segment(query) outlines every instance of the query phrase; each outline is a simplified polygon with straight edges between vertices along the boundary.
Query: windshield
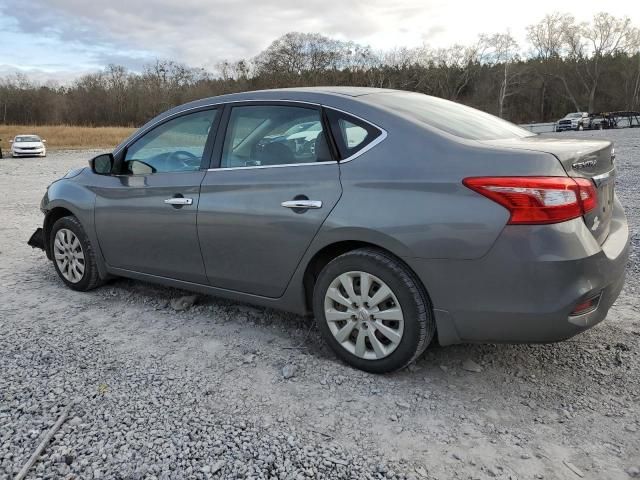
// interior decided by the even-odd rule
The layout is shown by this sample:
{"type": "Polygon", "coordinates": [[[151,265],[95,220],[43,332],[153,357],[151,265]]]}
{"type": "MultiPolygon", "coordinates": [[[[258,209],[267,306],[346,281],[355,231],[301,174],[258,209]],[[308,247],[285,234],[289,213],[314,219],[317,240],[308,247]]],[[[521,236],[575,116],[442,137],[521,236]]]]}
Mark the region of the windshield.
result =
{"type": "Polygon", "coordinates": [[[567,117],[564,118],[577,118],[582,116],[582,114],[580,113],[571,113],[565,116],[567,117]]]}
{"type": "Polygon", "coordinates": [[[392,92],[372,95],[377,103],[403,115],[458,137],[475,140],[486,140],[529,137],[536,135],[516,125],[485,112],[450,101],[413,92],[392,92]]]}
{"type": "Polygon", "coordinates": [[[40,137],[36,136],[19,136],[15,138],[15,142],[39,142],[41,141],[40,137]]]}

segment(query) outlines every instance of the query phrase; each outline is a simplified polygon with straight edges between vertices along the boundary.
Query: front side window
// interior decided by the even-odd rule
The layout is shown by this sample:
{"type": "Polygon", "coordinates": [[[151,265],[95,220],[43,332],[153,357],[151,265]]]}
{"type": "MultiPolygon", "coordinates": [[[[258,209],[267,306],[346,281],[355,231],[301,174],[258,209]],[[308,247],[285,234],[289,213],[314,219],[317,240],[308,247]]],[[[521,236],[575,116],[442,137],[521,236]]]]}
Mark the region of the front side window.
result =
{"type": "Polygon", "coordinates": [[[130,174],[142,174],[175,172],[196,171],[200,169],[203,158],[206,143],[217,112],[217,110],[207,110],[178,117],[160,125],[144,135],[128,147],[125,157],[125,171],[130,174]]]}
{"type": "Polygon", "coordinates": [[[221,162],[221,168],[281,165],[318,162],[332,160],[321,119],[320,111],[308,108],[276,105],[261,105],[259,106],[240,106],[232,108],[226,133],[221,162]]]}

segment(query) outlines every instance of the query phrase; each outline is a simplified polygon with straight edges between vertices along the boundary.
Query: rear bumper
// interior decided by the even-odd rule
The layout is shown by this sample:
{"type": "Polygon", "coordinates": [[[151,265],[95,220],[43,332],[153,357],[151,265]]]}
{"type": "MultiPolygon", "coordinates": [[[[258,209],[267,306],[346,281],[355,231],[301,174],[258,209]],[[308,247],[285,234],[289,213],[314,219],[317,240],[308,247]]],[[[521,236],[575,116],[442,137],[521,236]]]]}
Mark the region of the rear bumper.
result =
{"type": "Polygon", "coordinates": [[[629,230],[622,208],[616,198],[610,233],[603,245],[599,245],[581,219],[554,225],[530,226],[507,226],[490,251],[482,259],[461,261],[405,259],[423,281],[431,297],[436,316],[440,343],[444,345],[463,342],[528,343],[560,341],[571,337],[595,325],[604,319],[623,287],[627,260],[629,255],[629,230]],[[583,315],[570,316],[576,305],[601,294],[597,309],[583,315]]]}

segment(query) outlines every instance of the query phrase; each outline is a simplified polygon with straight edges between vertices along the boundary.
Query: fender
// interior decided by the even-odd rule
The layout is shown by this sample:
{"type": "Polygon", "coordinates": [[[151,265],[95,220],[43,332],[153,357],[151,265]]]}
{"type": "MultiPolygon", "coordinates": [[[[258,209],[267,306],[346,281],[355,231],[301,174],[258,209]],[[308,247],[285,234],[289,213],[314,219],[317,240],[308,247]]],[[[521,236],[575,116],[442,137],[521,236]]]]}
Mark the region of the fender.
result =
{"type": "Polygon", "coordinates": [[[333,223],[330,216],[325,222],[300,261],[297,268],[289,282],[284,294],[280,299],[279,308],[299,314],[306,315],[311,312],[308,304],[304,279],[309,265],[319,252],[330,246],[346,242],[365,244],[386,250],[398,257],[407,256],[408,250],[407,246],[395,239],[380,232],[373,231],[365,227],[345,227],[333,223]]]}
{"type": "MultiPolygon", "coordinates": [[[[400,259],[416,274],[416,278],[422,278],[417,274],[409,247],[397,239],[376,231],[363,227],[342,227],[331,224],[331,217],[325,223],[300,262],[281,300],[280,308],[300,314],[307,315],[311,313],[304,279],[310,264],[323,249],[343,243],[358,243],[384,249],[400,259]]],[[[448,311],[438,309],[431,298],[437,328],[438,344],[445,345],[460,343],[460,338],[453,321],[448,311]]],[[[420,280],[428,293],[430,290],[428,285],[424,284],[424,280],[420,280]]]]}
{"type": "Polygon", "coordinates": [[[45,215],[43,226],[46,252],[49,259],[51,257],[49,237],[52,224],[59,217],[55,212],[59,209],[67,210],[80,221],[96,253],[96,259],[100,276],[104,278],[108,275],[105,262],[95,230],[94,211],[96,197],[94,193],[86,187],[70,179],[62,179],[50,184],[42,203],[41,208],[45,215]]]}

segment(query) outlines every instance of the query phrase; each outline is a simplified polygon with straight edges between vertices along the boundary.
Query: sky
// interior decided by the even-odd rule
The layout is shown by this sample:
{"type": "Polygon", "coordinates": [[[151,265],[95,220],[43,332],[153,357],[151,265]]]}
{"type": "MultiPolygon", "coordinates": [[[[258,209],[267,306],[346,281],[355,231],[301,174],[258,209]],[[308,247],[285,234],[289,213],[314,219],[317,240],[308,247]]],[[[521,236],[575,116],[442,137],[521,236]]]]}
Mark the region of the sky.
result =
{"type": "Polygon", "coordinates": [[[412,47],[419,46],[446,47],[456,43],[466,44],[474,42],[479,34],[509,31],[524,44],[526,26],[555,11],[571,13],[580,21],[587,21],[596,13],[604,10],[615,16],[629,16],[635,25],[640,27],[640,0],[581,0],[573,2],[560,2],[553,0],[243,0],[0,0],[0,76],[19,71],[42,83],[51,80],[65,83],[84,73],[99,70],[112,62],[136,70],[158,58],[168,58],[191,66],[212,69],[221,60],[236,60],[256,55],[278,37],[291,31],[320,33],[337,39],[354,41],[382,50],[401,46],[412,47]]]}

